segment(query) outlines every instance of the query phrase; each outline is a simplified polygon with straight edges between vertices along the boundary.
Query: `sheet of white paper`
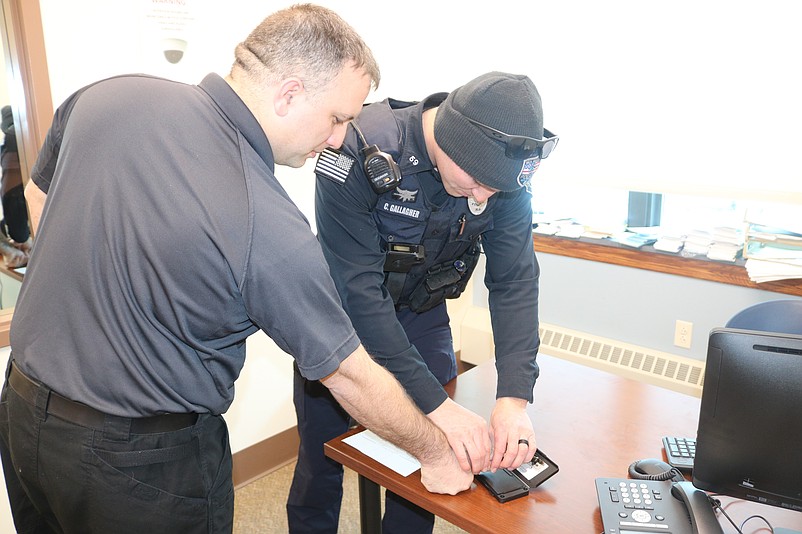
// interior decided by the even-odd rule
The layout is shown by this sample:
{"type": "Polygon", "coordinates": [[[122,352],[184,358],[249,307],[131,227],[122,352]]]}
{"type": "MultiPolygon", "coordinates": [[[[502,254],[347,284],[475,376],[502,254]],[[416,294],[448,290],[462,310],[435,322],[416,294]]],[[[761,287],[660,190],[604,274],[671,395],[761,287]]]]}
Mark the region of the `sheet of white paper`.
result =
{"type": "Polygon", "coordinates": [[[364,454],[370,457],[396,472],[405,477],[419,469],[421,466],[417,459],[403,450],[390,443],[369,430],[365,430],[344,439],[343,442],[357,449],[364,454]]]}

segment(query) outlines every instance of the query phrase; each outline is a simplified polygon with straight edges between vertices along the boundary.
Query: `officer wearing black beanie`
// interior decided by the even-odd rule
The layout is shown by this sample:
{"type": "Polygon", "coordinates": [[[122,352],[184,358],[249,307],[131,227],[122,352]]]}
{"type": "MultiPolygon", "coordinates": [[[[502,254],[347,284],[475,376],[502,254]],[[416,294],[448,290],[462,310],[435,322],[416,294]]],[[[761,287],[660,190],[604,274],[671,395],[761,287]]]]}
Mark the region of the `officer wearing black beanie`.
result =
{"type": "MultiPolygon", "coordinates": [[[[529,183],[541,160],[549,156],[559,139],[543,127],[541,100],[536,87],[527,76],[491,71],[450,92],[433,94],[420,102],[403,102],[391,99],[365,106],[340,150],[327,149],[318,157],[316,201],[317,234],[344,306],[359,336],[374,358],[393,372],[422,411],[444,431],[463,468],[475,473],[492,468],[514,468],[531,459],[537,448],[533,426],[525,410],[538,375],[536,356],[539,344],[537,303],[539,268],[534,254],[531,230],[532,213],[529,183]],[[448,399],[442,385],[456,376],[456,363],[445,300],[460,296],[483,252],[486,259],[485,282],[488,288],[498,374],[497,402],[489,423],[448,399]]],[[[308,381],[296,373],[295,399],[301,446],[287,506],[290,532],[334,532],[337,528],[342,490],[342,467],[324,457],[322,444],[348,430],[348,417],[319,383],[308,381]]],[[[388,491],[382,532],[432,532],[434,516],[388,491]]]]}

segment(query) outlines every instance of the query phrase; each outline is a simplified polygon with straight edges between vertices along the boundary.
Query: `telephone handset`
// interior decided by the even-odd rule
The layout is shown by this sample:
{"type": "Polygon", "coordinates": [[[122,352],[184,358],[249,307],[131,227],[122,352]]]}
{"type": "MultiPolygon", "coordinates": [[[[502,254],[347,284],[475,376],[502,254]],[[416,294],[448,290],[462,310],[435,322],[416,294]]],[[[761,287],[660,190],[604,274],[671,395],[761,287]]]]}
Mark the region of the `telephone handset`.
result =
{"type": "Polygon", "coordinates": [[[712,503],[705,492],[694,487],[691,482],[686,481],[684,475],[676,468],[660,460],[649,458],[634,462],[629,468],[630,478],[636,479],[665,481],[670,480],[674,482],[671,487],[671,495],[682,502],[687,510],[691,525],[691,534],[723,534],[723,531],[715,515],[712,503]]]}
{"type": "Polygon", "coordinates": [[[723,530],[716,517],[709,497],[705,492],[694,487],[691,482],[687,481],[675,482],[672,486],[671,494],[676,498],[681,499],[687,508],[690,519],[693,534],[723,534],[723,530]]]}
{"type": "Polygon", "coordinates": [[[598,478],[596,483],[605,534],[625,532],[636,533],[654,532],[658,529],[667,529],[673,534],[724,534],[707,493],[695,488],[691,482],[687,482],[679,470],[660,460],[650,458],[635,462],[629,466],[629,479],[598,478]]]}

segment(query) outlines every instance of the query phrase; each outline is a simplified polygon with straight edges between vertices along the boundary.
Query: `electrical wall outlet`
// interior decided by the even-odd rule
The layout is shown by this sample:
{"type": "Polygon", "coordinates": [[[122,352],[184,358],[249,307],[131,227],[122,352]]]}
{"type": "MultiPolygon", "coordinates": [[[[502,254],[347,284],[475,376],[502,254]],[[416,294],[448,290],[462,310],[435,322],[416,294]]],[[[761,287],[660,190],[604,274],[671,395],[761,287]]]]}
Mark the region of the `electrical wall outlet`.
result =
{"type": "Polygon", "coordinates": [[[674,341],[674,345],[683,348],[690,349],[691,345],[692,333],[693,324],[689,322],[680,320],[677,320],[675,326],[674,341]]]}

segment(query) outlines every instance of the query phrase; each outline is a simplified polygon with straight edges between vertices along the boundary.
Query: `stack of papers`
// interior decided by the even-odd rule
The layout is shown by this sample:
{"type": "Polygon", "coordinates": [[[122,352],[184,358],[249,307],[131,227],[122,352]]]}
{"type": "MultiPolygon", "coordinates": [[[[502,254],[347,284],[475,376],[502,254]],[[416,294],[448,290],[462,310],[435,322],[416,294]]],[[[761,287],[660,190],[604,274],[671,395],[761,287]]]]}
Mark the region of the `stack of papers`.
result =
{"type": "Polygon", "coordinates": [[[702,230],[694,230],[687,235],[684,244],[682,252],[683,256],[698,256],[696,255],[706,256],[713,241],[711,234],[709,232],[702,230]]]}
{"type": "Polygon", "coordinates": [[[789,279],[802,278],[802,263],[797,265],[753,258],[748,258],[745,265],[749,278],[756,283],[789,279]]]}
{"type": "Polygon", "coordinates": [[[538,223],[533,229],[533,233],[543,235],[554,235],[560,230],[560,226],[558,224],[550,223],[538,223]]]}
{"type": "Polygon", "coordinates": [[[714,242],[710,247],[707,254],[707,257],[713,260],[733,262],[738,258],[742,250],[742,245],[738,245],[726,243],[718,243],[714,242]]]}
{"type": "Polygon", "coordinates": [[[578,238],[582,236],[585,231],[585,226],[569,220],[567,221],[539,222],[533,229],[533,233],[544,235],[554,235],[560,237],[578,238]]]}
{"type": "Polygon", "coordinates": [[[728,227],[716,227],[713,231],[712,238],[714,243],[721,243],[732,244],[742,246],[744,241],[743,232],[739,229],[728,227]]]}
{"type": "Polygon", "coordinates": [[[661,235],[654,244],[654,249],[661,251],[674,253],[678,252],[683,248],[685,237],[684,235],[661,235]]]}
{"type": "Polygon", "coordinates": [[[590,238],[595,239],[606,239],[612,236],[614,232],[600,228],[586,227],[582,237],[590,238]]]}
{"type": "Polygon", "coordinates": [[[555,235],[562,237],[567,237],[576,239],[580,237],[584,234],[585,230],[584,225],[578,224],[562,225],[559,230],[555,235]]]}
{"type": "Polygon", "coordinates": [[[611,224],[603,222],[591,223],[593,224],[584,223],[585,227],[585,230],[581,237],[596,239],[607,239],[618,233],[622,232],[626,230],[626,225],[620,224],[611,224]]]}
{"type": "Polygon", "coordinates": [[[744,255],[747,259],[746,266],[750,279],[756,282],[761,282],[797,278],[802,278],[802,221],[798,215],[799,207],[789,207],[784,209],[776,208],[769,210],[747,211],[747,230],[745,238],[744,255]]]}
{"type": "Polygon", "coordinates": [[[654,244],[657,240],[656,235],[629,231],[624,231],[611,236],[611,240],[622,244],[628,246],[636,248],[640,248],[644,246],[654,244]]]}
{"type": "Polygon", "coordinates": [[[739,256],[744,245],[744,239],[741,231],[733,228],[723,227],[719,227],[714,229],[712,236],[712,241],[707,254],[708,258],[715,260],[734,262],[739,256]]]}

